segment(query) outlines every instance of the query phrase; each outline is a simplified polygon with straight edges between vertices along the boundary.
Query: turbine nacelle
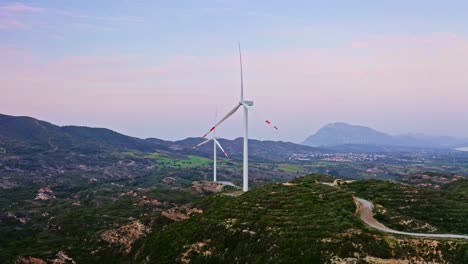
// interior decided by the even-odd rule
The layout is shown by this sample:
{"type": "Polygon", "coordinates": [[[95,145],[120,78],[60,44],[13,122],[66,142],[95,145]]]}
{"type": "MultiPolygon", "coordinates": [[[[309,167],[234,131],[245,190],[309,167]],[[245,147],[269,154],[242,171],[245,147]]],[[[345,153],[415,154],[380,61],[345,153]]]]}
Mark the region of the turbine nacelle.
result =
{"type": "Polygon", "coordinates": [[[245,101],[240,101],[239,104],[244,106],[248,108],[248,107],[252,107],[254,104],[254,102],[253,101],[243,100],[245,101]]]}

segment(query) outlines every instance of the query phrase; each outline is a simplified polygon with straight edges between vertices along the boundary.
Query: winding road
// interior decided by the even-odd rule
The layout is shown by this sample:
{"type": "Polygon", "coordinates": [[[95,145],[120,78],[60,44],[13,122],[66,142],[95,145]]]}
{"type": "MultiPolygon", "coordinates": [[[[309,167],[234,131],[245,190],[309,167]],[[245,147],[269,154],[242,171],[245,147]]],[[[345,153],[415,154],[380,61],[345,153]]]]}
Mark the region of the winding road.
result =
{"type": "Polygon", "coordinates": [[[360,218],[368,225],[374,228],[384,232],[403,235],[422,237],[435,238],[447,238],[464,239],[468,239],[468,235],[444,234],[432,234],[418,233],[404,232],[391,229],[385,226],[376,220],[373,216],[372,211],[374,206],[372,202],[357,197],[353,197],[358,207],[357,209],[360,215],[360,218]]]}

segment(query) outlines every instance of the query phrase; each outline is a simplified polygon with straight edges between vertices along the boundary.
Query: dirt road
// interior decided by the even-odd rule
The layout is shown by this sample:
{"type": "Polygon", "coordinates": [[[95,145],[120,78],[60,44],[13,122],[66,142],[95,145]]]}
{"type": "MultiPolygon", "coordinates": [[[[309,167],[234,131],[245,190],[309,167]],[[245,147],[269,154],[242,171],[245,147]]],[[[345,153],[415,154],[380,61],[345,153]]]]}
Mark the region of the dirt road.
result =
{"type": "Polygon", "coordinates": [[[378,222],[373,216],[372,211],[374,206],[371,202],[357,197],[353,197],[358,207],[359,214],[361,219],[368,225],[381,231],[389,233],[404,235],[421,237],[436,238],[449,238],[464,239],[468,239],[468,235],[444,234],[430,234],[418,233],[404,232],[391,229],[378,222]]]}

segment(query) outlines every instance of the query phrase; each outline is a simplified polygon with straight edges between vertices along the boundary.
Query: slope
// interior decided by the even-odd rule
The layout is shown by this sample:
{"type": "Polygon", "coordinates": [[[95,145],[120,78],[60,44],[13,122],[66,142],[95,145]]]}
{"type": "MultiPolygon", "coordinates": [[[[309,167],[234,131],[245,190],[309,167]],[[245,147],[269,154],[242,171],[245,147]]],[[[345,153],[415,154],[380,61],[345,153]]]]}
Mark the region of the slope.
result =
{"type": "Polygon", "coordinates": [[[323,185],[316,181],[334,180],[326,176],[313,175],[283,184],[272,184],[256,189],[237,197],[220,194],[209,197],[194,206],[203,209],[204,213],[155,231],[150,237],[143,241],[141,248],[134,250],[132,260],[138,262],[144,260],[148,263],[172,263],[176,262],[189,263],[328,263],[335,261],[370,263],[379,260],[391,259],[398,260],[408,259],[424,261],[459,263],[466,257],[468,246],[466,241],[433,240],[401,237],[381,233],[365,226],[355,215],[355,206],[352,199],[352,193],[340,188],[323,185]]]}
{"type": "Polygon", "coordinates": [[[151,151],[157,149],[167,149],[166,147],[140,139],[123,135],[108,129],[71,126],[60,127],[47,122],[28,117],[17,117],[0,114],[0,146],[10,153],[29,154],[48,151],[107,152],[119,149],[127,149],[143,151],[151,151]]]}

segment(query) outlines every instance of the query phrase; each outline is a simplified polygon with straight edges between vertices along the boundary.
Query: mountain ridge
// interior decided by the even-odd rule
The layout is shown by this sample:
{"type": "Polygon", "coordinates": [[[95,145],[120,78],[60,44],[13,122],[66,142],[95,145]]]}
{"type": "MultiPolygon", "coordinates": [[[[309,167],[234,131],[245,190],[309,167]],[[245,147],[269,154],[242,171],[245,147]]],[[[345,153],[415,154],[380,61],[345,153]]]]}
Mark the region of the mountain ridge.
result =
{"type": "MultiPolygon", "coordinates": [[[[48,122],[25,116],[12,116],[0,114],[0,146],[8,151],[19,152],[67,151],[90,152],[98,152],[104,149],[111,150],[122,149],[135,150],[145,152],[150,152],[158,150],[187,154],[199,153],[202,156],[211,156],[213,152],[212,144],[207,144],[196,150],[192,149],[195,145],[201,143],[204,139],[195,137],[172,141],[155,138],[148,138],[144,139],[125,135],[106,128],[66,125],[68,126],[58,126],[48,122]]],[[[265,158],[276,159],[279,157],[284,158],[293,153],[306,153],[322,151],[319,149],[289,142],[249,139],[251,155],[265,158]]],[[[242,153],[242,137],[232,140],[220,138],[218,139],[230,156],[239,157],[242,153]]]]}

